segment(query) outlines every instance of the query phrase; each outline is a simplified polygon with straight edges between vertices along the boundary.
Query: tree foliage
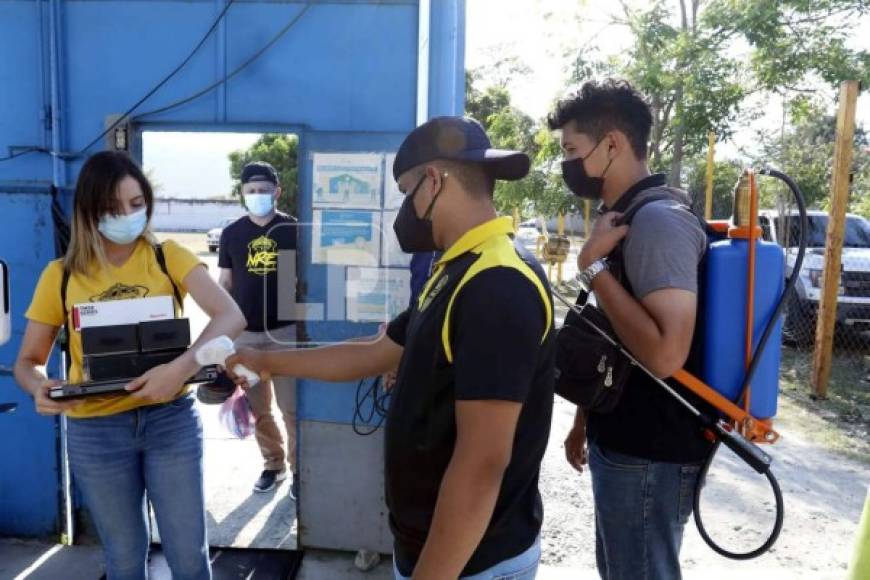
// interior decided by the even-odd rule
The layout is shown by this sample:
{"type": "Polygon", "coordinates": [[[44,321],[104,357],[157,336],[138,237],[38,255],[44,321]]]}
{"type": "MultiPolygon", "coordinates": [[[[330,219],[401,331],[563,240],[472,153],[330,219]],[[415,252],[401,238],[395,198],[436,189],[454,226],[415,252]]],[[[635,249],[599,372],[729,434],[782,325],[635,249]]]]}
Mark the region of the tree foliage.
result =
{"type": "Polygon", "coordinates": [[[863,0],[656,0],[638,7],[621,1],[622,13],[616,21],[630,30],[633,42],[626,54],[600,60],[584,49],[575,60],[572,82],[576,83],[606,75],[625,77],[649,97],[654,116],[650,150],[651,165],[657,170],[669,170],[672,184],[679,184],[685,176],[683,161],[704,151],[708,130],[716,133],[719,140],[728,139],[737,127],[746,126],[756,113],[746,108],[747,96],[778,94],[790,100],[801,101],[814,94],[832,96],[841,80],[856,79],[870,84],[870,52],[848,48],[860,18],[870,13],[870,4],[863,0]]]}
{"type": "Polygon", "coordinates": [[[297,215],[298,169],[298,139],[295,135],[277,134],[263,134],[252,146],[245,150],[235,151],[229,154],[231,176],[234,181],[232,196],[239,196],[241,191],[240,179],[242,170],[246,164],[255,161],[264,161],[270,163],[278,172],[280,184],[283,192],[278,204],[278,209],[291,215],[297,215]]]}

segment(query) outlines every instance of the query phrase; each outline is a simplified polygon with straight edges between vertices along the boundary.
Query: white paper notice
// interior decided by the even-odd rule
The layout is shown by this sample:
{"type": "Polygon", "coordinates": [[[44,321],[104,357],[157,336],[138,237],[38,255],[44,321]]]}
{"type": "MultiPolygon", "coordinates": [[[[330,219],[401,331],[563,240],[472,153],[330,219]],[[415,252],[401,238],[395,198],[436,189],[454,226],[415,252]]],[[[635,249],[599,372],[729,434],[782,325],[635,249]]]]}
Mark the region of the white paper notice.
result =
{"type": "Polygon", "coordinates": [[[312,256],[312,263],[337,265],[378,266],[380,259],[381,217],[380,212],[360,210],[314,210],[312,256]]]}
{"type": "Polygon", "coordinates": [[[347,271],[347,319],[356,322],[387,322],[402,312],[407,309],[410,299],[410,272],[406,270],[398,270],[375,268],[365,268],[349,267],[347,271]]]}
{"type": "Polygon", "coordinates": [[[381,265],[386,266],[396,266],[407,267],[410,265],[411,255],[403,252],[396,237],[393,225],[398,214],[398,211],[385,211],[383,214],[383,220],[381,265]]]}
{"type": "Polygon", "coordinates": [[[382,154],[346,154],[318,153],[313,155],[313,207],[381,209],[382,154]]]}
{"type": "Polygon", "coordinates": [[[387,154],[385,165],[385,190],[384,209],[391,210],[400,208],[405,196],[399,189],[398,184],[393,177],[392,173],[392,169],[396,154],[387,154]]]}

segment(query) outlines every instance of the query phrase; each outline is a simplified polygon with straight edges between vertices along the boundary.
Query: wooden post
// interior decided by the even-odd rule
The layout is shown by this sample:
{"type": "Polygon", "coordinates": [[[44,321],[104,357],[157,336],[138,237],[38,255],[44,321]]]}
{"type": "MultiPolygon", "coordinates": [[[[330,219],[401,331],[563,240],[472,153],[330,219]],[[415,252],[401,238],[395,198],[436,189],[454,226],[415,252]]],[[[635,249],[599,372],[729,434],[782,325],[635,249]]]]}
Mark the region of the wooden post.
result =
{"type": "Polygon", "coordinates": [[[859,88],[859,81],[844,81],[841,85],[840,90],[831,192],[831,210],[828,224],[822,285],[822,295],[820,300],[813,363],[812,382],[815,396],[820,399],[826,399],[830,374],[838,292],[840,283],[841,257],[849,192],[850,180],[854,143],[856,105],[859,88]]]}
{"type": "Polygon", "coordinates": [[[590,232],[590,224],[591,202],[587,198],[584,202],[584,240],[589,238],[590,232]]]}
{"type": "Polygon", "coordinates": [[[716,138],[715,133],[708,132],[708,147],[706,173],[706,187],[705,210],[705,218],[708,222],[712,219],[713,201],[713,189],[714,167],[715,142],[716,138]]]}
{"type": "Polygon", "coordinates": [[[513,224],[515,234],[518,230],[520,225],[520,215],[519,208],[514,208],[513,211],[513,224]]]}

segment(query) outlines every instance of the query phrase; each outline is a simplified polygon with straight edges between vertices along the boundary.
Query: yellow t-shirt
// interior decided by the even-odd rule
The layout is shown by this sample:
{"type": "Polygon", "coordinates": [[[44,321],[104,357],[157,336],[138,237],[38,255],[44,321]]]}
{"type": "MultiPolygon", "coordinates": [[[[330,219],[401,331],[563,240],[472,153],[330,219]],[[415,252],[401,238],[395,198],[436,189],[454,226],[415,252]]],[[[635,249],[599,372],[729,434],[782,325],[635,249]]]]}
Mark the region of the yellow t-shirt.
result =
{"type": "MultiPolygon", "coordinates": [[[[154,249],[146,239],[140,238],[135,249],[127,261],[120,268],[109,264],[102,268],[94,268],[90,276],[73,273],[69,278],[66,300],[67,312],[71,319],[73,305],[99,301],[173,295],[173,289],[169,279],[159,266],[154,249]]],[[[48,264],[42,273],[35,290],[31,304],[24,316],[30,320],[58,327],[64,324],[63,307],[61,303],[62,260],[54,260],[48,264]]],[[[66,413],[70,417],[80,418],[112,415],[152,403],[140,399],[122,394],[90,397],[66,413]]],[[[193,268],[202,263],[194,254],[174,241],[168,240],[162,244],[167,269],[183,298],[188,293],[182,281],[193,268]]],[[[69,375],[69,382],[80,382],[83,376],[81,334],[70,326],[70,351],[71,363],[69,375]]]]}

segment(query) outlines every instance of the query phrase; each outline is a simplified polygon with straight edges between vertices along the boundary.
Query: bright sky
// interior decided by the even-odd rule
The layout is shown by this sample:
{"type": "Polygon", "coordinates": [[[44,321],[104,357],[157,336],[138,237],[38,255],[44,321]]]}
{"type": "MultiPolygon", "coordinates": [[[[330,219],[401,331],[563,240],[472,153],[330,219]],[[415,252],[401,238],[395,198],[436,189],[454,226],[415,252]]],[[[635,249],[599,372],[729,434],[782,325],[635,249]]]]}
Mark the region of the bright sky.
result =
{"type": "MultiPolygon", "coordinates": [[[[528,68],[528,72],[517,76],[509,86],[515,105],[534,118],[544,118],[555,99],[563,93],[568,77],[568,68],[577,53],[585,47],[596,49],[598,55],[617,54],[629,46],[630,38],[623,28],[610,24],[612,12],[618,9],[618,4],[608,0],[467,0],[466,41],[466,65],[470,70],[489,66],[506,58],[514,58],[528,68]]],[[[250,134],[212,134],[146,133],[144,137],[144,166],[162,187],[161,196],[186,197],[211,197],[229,194],[232,185],[229,173],[228,153],[251,145],[258,136],[250,134]]],[[[737,134],[733,142],[718,144],[717,155],[734,156],[740,148],[751,145],[753,132],[747,121],[747,129],[737,134]]],[[[754,124],[753,128],[778,128],[781,116],[780,103],[770,103],[768,115],[754,124]]],[[[859,101],[858,122],[870,126],[870,94],[865,90],[859,101]]],[[[870,48],[870,19],[855,36],[855,47],[870,48]]],[[[627,0],[633,5],[640,0],[627,0]]]]}

